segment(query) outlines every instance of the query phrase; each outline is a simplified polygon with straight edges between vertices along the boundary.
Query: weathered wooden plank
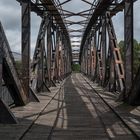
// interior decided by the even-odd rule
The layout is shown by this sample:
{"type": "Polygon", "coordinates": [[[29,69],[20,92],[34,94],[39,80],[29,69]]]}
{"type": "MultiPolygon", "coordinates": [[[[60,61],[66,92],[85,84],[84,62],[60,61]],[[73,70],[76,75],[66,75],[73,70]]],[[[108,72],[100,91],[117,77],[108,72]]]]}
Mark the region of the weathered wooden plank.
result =
{"type": "MultiPolygon", "coordinates": [[[[122,139],[132,140],[136,139],[130,131],[124,125],[121,121],[99,97],[92,89],[88,84],[81,76],[80,74],[74,74],[67,79],[63,87],[61,87],[61,92],[55,96],[53,100],[49,104],[43,111],[33,125],[22,139],[27,140],[42,140],[46,139],[59,140],[74,140],[72,139],[81,140],[83,139],[86,140],[92,139],[97,140],[122,139]]],[[[21,108],[21,107],[13,109],[15,116],[18,116],[20,124],[19,129],[20,137],[29,126],[34,119],[38,116],[39,110],[41,110],[49,100],[53,96],[52,93],[56,93],[56,88],[52,88],[55,90],[47,95],[42,93],[40,96],[38,96],[41,102],[40,104],[31,103],[25,107],[21,108]]],[[[19,134],[15,134],[15,129],[18,128],[18,125],[13,127],[13,135],[8,131],[10,130],[7,126],[7,131],[3,129],[0,133],[0,137],[2,134],[2,138],[5,139],[4,134],[9,133],[11,139],[13,138],[14,140],[19,138],[19,134]]],[[[109,92],[102,96],[108,100],[108,101],[112,102],[113,96],[112,97],[109,92]]],[[[102,94],[102,89],[95,84],[91,85],[96,89],[102,94]]],[[[128,122],[133,125],[132,121],[138,124],[136,120],[132,120],[128,122]]],[[[126,118],[129,117],[123,114],[126,118]]],[[[117,104],[114,104],[115,108],[117,104]]],[[[138,126],[136,129],[139,130],[138,126]]]]}

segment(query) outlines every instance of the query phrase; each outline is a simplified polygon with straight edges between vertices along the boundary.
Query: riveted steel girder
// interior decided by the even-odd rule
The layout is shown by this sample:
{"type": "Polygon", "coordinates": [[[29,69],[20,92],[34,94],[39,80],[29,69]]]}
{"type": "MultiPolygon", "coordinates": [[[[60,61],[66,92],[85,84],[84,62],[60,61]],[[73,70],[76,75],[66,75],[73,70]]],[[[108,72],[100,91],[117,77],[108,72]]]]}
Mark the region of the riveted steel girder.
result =
{"type": "Polygon", "coordinates": [[[46,60],[47,60],[45,48],[45,36],[47,29],[47,28],[49,21],[47,14],[46,17],[45,15],[41,22],[39,31],[38,35],[35,49],[34,53],[33,60],[31,67],[31,84],[32,88],[36,91],[40,91],[41,90],[43,91],[45,89],[49,91],[49,88],[48,90],[46,83],[45,85],[46,77],[48,77],[47,67],[46,60]]]}
{"type": "MultiPolygon", "coordinates": [[[[8,42],[6,37],[2,26],[0,22],[0,48],[2,53],[1,56],[0,60],[1,70],[0,74],[1,74],[0,78],[4,78],[2,79],[4,80],[7,87],[10,93],[12,98],[13,98],[15,105],[25,105],[27,101],[27,98],[24,92],[24,91],[23,87],[19,78],[19,76],[15,67],[15,62],[13,58],[13,55],[11,54],[11,50],[8,42]]],[[[3,80],[1,79],[0,79],[1,81],[3,80]]]]}
{"type": "Polygon", "coordinates": [[[52,63],[51,65],[52,61],[52,40],[51,29],[52,25],[51,18],[50,16],[50,22],[48,23],[47,32],[47,63],[48,73],[48,77],[49,81],[53,80],[51,78],[51,67],[52,63]]]}
{"type": "Polygon", "coordinates": [[[104,86],[105,79],[106,75],[105,77],[106,73],[106,57],[107,51],[106,53],[107,49],[107,45],[106,41],[107,43],[106,30],[106,19],[105,14],[102,18],[102,36],[101,40],[102,46],[102,68],[103,80],[103,84],[104,86]]]}
{"type": "MultiPolygon", "coordinates": [[[[2,91],[2,73],[3,73],[3,58],[5,57],[3,56],[3,40],[2,40],[2,33],[0,32],[0,91],[2,91]]],[[[0,27],[0,28],[2,28],[0,27]]],[[[0,23],[1,24],[1,23],[0,23]]],[[[1,26],[1,25],[0,26],[1,26]]]]}
{"type": "Polygon", "coordinates": [[[30,22],[31,18],[30,20],[31,8],[31,1],[29,0],[21,3],[22,9],[22,81],[23,83],[26,96],[29,97],[29,93],[30,89],[29,84],[30,86],[30,48],[31,50],[30,45],[30,22]]]}
{"type": "Polygon", "coordinates": [[[124,37],[125,41],[124,41],[125,46],[124,50],[125,58],[125,87],[126,97],[129,95],[127,95],[130,90],[132,86],[133,78],[133,1],[129,0],[125,0],[124,18],[125,19],[124,22],[124,37]]]}
{"type": "MultiPolygon", "coordinates": [[[[90,20],[84,32],[82,39],[80,50],[80,52],[82,52],[82,50],[88,35],[90,32],[94,24],[96,23],[99,16],[103,15],[103,14],[111,4],[113,1],[114,0],[101,0],[97,5],[95,10],[92,15],[90,20]]],[[[80,60],[81,58],[81,53],[80,54],[80,60]]]]}

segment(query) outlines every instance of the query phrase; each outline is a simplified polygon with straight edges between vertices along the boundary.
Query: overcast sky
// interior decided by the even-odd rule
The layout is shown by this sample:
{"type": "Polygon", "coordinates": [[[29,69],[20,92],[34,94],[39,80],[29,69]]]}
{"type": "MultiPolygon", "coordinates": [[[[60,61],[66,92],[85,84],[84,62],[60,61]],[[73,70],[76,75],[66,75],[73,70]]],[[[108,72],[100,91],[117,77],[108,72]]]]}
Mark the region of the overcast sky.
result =
{"type": "MultiPolygon", "coordinates": [[[[21,44],[21,8],[19,3],[15,0],[0,0],[0,21],[1,21],[4,28],[10,45],[12,49],[12,51],[19,52],[20,52],[21,44]]],[[[34,48],[35,47],[37,35],[39,28],[40,23],[41,21],[40,17],[33,13],[32,12],[31,29],[31,41],[32,53],[34,48]]],[[[139,0],[135,3],[134,8],[134,36],[140,43],[140,16],[139,12],[140,6],[140,0],[139,0]]],[[[117,14],[117,16],[113,18],[114,24],[116,30],[118,41],[122,40],[123,38],[124,31],[123,30],[123,12],[117,14]]],[[[89,7],[89,5],[85,4],[79,0],[73,0],[73,1],[65,5],[64,6],[63,8],[67,10],[69,9],[75,11],[73,12],[78,12],[83,10],[83,9],[87,10],[89,7]]],[[[79,19],[80,18],[69,18],[69,20],[83,20],[83,18],[79,19]]],[[[76,26],[71,27],[73,30],[75,27],[76,26]]],[[[63,1],[65,0],[60,0],[63,1]]],[[[88,0],[91,1],[93,0],[88,0]]]]}
{"type": "MultiPolygon", "coordinates": [[[[0,21],[1,21],[3,26],[8,40],[11,48],[13,52],[17,52],[21,53],[21,7],[19,3],[15,0],[0,0],[0,21]]],[[[37,36],[41,20],[41,18],[34,13],[32,13],[31,18],[31,49],[32,54],[35,47],[37,36]]]]}

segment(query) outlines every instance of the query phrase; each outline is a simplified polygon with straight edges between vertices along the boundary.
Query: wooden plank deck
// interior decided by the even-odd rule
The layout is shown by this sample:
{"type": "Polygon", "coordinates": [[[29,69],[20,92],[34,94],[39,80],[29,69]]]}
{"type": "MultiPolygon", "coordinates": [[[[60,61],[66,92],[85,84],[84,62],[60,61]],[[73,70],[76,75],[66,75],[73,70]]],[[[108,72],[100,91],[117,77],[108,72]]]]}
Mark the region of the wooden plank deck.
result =
{"type": "MultiPolygon", "coordinates": [[[[21,139],[26,140],[111,140],[109,139],[118,140],[124,139],[129,140],[133,140],[137,139],[125,126],[121,121],[110,109],[96,93],[80,74],[73,74],[68,78],[67,78],[63,86],[60,88],[60,85],[51,89],[53,91],[50,93],[43,93],[39,95],[40,103],[30,103],[24,107],[20,107],[12,109],[14,115],[18,118],[19,124],[13,125],[0,125],[0,139],[5,140],[17,140],[21,139]],[[50,99],[58,92],[58,94],[52,100],[49,104],[50,99]]],[[[96,89],[97,89],[108,102],[114,104],[115,109],[117,104],[113,100],[114,96],[109,93],[108,96],[101,91],[103,90],[95,84],[86,79],[96,89]]],[[[124,113],[123,115],[129,115],[124,113]]]]}
{"type": "Polygon", "coordinates": [[[12,109],[12,111],[16,117],[19,123],[17,124],[12,124],[8,125],[10,124],[4,125],[6,124],[0,124],[0,140],[19,140],[19,139],[28,128],[38,116],[40,112],[44,109],[45,105],[47,105],[50,100],[58,91],[60,87],[60,84],[57,84],[57,87],[55,87],[51,88],[51,93],[42,93],[38,95],[37,95],[40,101],[40,103],[35,102],[31,102],[25,106],[21,107],[17,107],[12,109]]]}
{"type": "Polygon", "coordinates": [[[117,99],[116,95],[110,92],[108,92],[106,91],[96,84],[92,82],[86,78],[86,79],[90,84],[100,95],[112,108],[121,118],[130,128],[135,133],[140,137],[140,106],[132,106],[126,103],[119,101],[117,101],[117,99]]]}

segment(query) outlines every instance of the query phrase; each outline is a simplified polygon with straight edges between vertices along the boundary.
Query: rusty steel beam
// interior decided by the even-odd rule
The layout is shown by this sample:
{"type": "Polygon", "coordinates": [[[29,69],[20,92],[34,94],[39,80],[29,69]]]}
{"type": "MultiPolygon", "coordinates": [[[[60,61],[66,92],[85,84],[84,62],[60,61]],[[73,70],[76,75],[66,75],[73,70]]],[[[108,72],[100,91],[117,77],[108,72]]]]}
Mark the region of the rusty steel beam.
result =
{"type": "Polygon", "coordinates": [[[98,33],[98,38],[97,51],[97,59],[98,63],[97,61],[98,66],[97,64],[98,72],[97,70],[98,74],[97,76],[99,77],[97,77],[101,85],[102,85],[103,77],[103,67],[102,54],[102,39],[101,41],[102,37],[102,29],[100,26],[98,33]]]}
{"type": "Polygon", "coordinates": [[[40,26],[40,27],[38,35],[35,49],[34,53],[33,60],[31,67],[31,87],[36,91],[44,90],[44,89],[48,91],[49,91],[49,90],[45,84],[46,79],[45,75],[47,74],[48,75],[46,68],[48,66],[44,67],[45,64],[46,66],[46,59],[47,59],[46,57],[45,44],[44,45],[45,36],[48,24],[49,22],[47,14],[42,20],[40,26]],[[40,72],[41,76],[38,75],[40,72]]]}
{"type": "Polygon", "coordinates": [[[124,34],[125,44],[124,42],[125,46],[125,52],[124,50],[125,54],[125,94],[126,92],[125,96],[127,97],[128,96],[128,92],[129,92],[132,86],[133,82],[133,2],[130,0],[125,0],[125,4],[124,17],[125,18],[124,23],[125,27],[124,25],[124,34]]]}
{"type": "Polygon", "coordinates": [[[51,29],[52,23],[51,23],[51,19],[49,19],[50,21],[48,24],[47,31],[47,61],[48,75],[48,79],[50,83],[51,81],[51,65],[52,57],[51,59],[52,55],[52,40],[51,29]]]}
{"type": "Polygon", "coordinates": [[[62,77],[62,54],[61,56],[62,52],[62,43],[60,39],[59,45],[59,49],[58,52],[59,50],[58,55],[58,75],[60,79],[64,79],[62,77]]]}
{"type": "MultiPolygon", "coordinates": [[[[42,4],[38,4],[40,3],[33,1],[35,0],[30,0],[31,2],[31,11],[35,12],[35,13],[41,17],[43,17],[44,13],[47,9],[44,9],[44,6],[46,5],[42,4]]],[[[21,4],[23,2],[27,2],[27,0],[15,0],[17,1],[21,4]]]]}
{"type": "Polygon", "coordinates": [[[37,76],[38,74],[37,83],[37,87],[38,91],[42,91],[43,93],[44,89],[44,78],[45,80],[44,75],[44,59],[45,45],[45,38],[43,38],[40,43],[40,48],[39,46],[40,50],[40,58],[38,64],[38,71],[37,76]]]}
{"type": "MultiPolygon", "coordinates": [[[[3,37],[2,32],[0,32],[0,91],[2,91],[2,80],[3,66],[3,57],[4,59],[3,50],[3,42],[2,35],[3,37]]],[[[0,24],[1,24],[1,23],[0,22],[0,24]]],[[[0,28],[1,28],[1,27],[0,26],[0,28]]],[[[1,30],[0,29],[0,31],[1,31],[1,30]]]]}
{"type": "Polygon", "coordinates": [[[55,62],[56,58],[56,49],[53,49],[52,54],[52,73],[51,77],[53,78],[51,78],[55,83],[56,81],[55,70],[56,64],[56,60],[55,62]]]}
{"type": "Polygon", "coordinates": [[[67,65],[67,55],[66,57],[67,48],[66,42],[65,38],[63,42],[64,46],[63,55],[64,67],[64,75],[63,75],[65,79],[67,65]]]}
{"type": "Polygon", "coordinates": [[[101,39],[102,45],[102,68],[103,80],[103,84],[102,82],[103,86],[105,81],[106,67],[106,56],[107,52],[106,54],[107,48],[106,39],[107,41],[106,32],[106,18],[104,15],[102,18],[102,35],[101,39]]]}
{"type": "Polygon", "coordinates": [[[13,114],[10,110],[8,106],[0,99],[0,123],[5,124],[17,124],[18,122],[14,115],[13,114]]]}
{"type": "MultiPolygon", "coordinates": [[[[0,123],[7,124],[7,123],[10,124],[17,124],[17,120],[14,116],[13,114],[10,110],[8,106],[6,105],[2,99],[0,99],[0,123]]],[[[3,32],[2,25],[0,25],[0,92],[2,92],[2,88],[3,74],[3,67],[4,53],[5,53],[3,49],[5,41],[3,32]]]]}
{"type": "Polygon", "coordinates": [[[88,42],[88,48],[86,49],[88,49],[87,53],[88,53],[87,61],[88,67],[88,73],[87,71],[88,75],[89,77],[91,73],[91,61],[90,63],[91,56],[90,58],[91,54],[91,47],[90,40],[91,42],[91,37],[89,37],[88,42]]]}
{"type": "Polygon", "coordinates": [[[140,85],[139,87],[140,83],[140,68],[139,66],[138,71],[133,82],[132,88],[129,94],[130,95],[126,95],[128,96],[127,101],[132,105],[140,105],[140,97],[139,99],[140,95],[139,97],[140,89],[140,85]]]}
{"type": "MultiPolygon", "coordinates": [[[[66,38],[68,41],[70,45],[70,40],[68,32],[63,19],[61,13],[59,13],[59,7],[57,7],[53,1],[54,0],[38,0],[42,3],[36,3],[35,1],[31,0],[31,10],[33,11],[42,17],[44,16],[44,12],[46,12],[50,14],[54,17],[57,25],[59,25],[59,26],[66,37],[66,38]]],[[[21,3],[26,1],[28,0],[16,0],[21,3]]]]}
{"type": "Polygon", "coordinates": [[[84,2],[92,6],[94,4],[86,0],[81,0],[84,2]]]}
{"type": "MultiPolygon", "coordinates": [[[[52,73],[51,77],[53,78],[51,78],[53,82],[54,80],[54,84],[56,82],[57,78],[56,80],[56,62],[57,64],[56,59],[56,54],[57,56],[56,49],[57,44],[56,46],[57,40],[57,39],[55,35],[56,30],[57,32],[57,26],[55,29],[54,28],[52,32],[53,38],[52,42],[53,41],[52,55],[52,68],[51,69],[52,73]]],[[[56,86],[55,84],[53,85],[56,86]]]]}
{"type": "Polygon", "coordinates": [[[15,63],[12,53],[11,55],[11,50],[8,42],[6,37],[2,26],[0,22],[0,46],[1,44],[0,48],[1,48],[3,52],[1,58],[2,65],[1,66],[1,70],[5,71],[2,74],[1,72],[4,81],[10,93],[12,98],[14,101],[15,105],[19,106],[20,105],[25,105],[27,100],[25,93],[24,95],[24,90],[18,75],[17,71],[15,67],[15,63]],[[3,57],[4,57],[3,62],[2,61],[2,56],[3,57]]]}
{"type": "Polygon", "coordinates": [[[106,18],[107,22],[107,28],[109,39],[109,43],[110,47],[109,45],[110,48],[109,48],[112,54],[113,54],[113,59],[115,68],[116,76],[115,76],[118,86],[118,90],[123,94],[119,94],[124,96],[124,83],[125,85],[124,80],[124,68],[120,52],[120,49],[118,47],[117,40],[113,24],[110,14],[111,13],[107,13],[106,15],[107,19],[106,18]]]}
{"type": "Polygon", "coordinates": [[[91,46],[91,76],[93,79],[95,68],[95,44],[94,46],[95,42],[94,44],[94,39],[92,35],[91,46]]]}
{"type": "Polygon", "coordinates": [[[47,64],[48,76],[49,86],[56,86],[53,80],[52,75],[52,63],[53,65],[52,61],[52,57],[53,53],[51,52],[53,52],[53,48],[52,35],[52,30],[51,30],[53,26],[52,22],[53,24],[52,20],[53,20],[51,16],[49,16],[49,20],[48,18],[49,22],[47,28],[47,64]]]}
{"type": "Polygon", "coordinates": [[[62,2],[58,5],[57,4],[58,7],[63,5],[71,1],[72,0],[64,0],[66,1],[62,2]]]}
{"type": "Polygon", "coordinates": [[[61,28],[63,30],[64,34],[69,42],[70,45],[70,41],[68,32],[66,27],[60,14],[56,6],[55,6],[53,1],[51,0],[39,0],[43,3],[41,4],[46,4],[45,8],[46,7],[49,11],[50,10],[50,15],[51,13],[52,17],[53,15],[56,21],[56,23],[61,21],[62,21],[60,25],[59,22],[58,24],[61,28]],[[54,11],[51,12],[52,9],[54,11]]]}
{"type": "Polygon", "coordinates": [[[98,17],[104,14],[104,13],[111,4],[113,1],[114,0],[101,0],[96,6],[96,8],[93,13],[87,26],[84,32],[82,39],[80,50],[80,60],[81,58],[81,53],[87,38],[87,37],[91,30],[93,26],[97,21],[98,17]]]}
{"type": "MultiPolygon", "coordinates": [[[[88,74],[88,49],[85,49],[85,58],[86,70],[86,74],[88,74]]],[[[86,43],[86,48],[88,48],[88,39],[86,43]]]]}
{"type": "Polygon", "coordinates": [[[28,1],[26,1],[21,3],[22,9],[22,80],[24,87],[25,94],[29,99],[29,93],[30,89],[29,84],[30,86],[30,22],[31,18],[30,20],[31,8],[31,4],[30,0],[28,1]]]}
{"type": "Polygon", "coordinates": [[[83,54],[84,56],[83,60],[84,58],[83,62],[84,60],[84,74],[86,74],[87,70],[86,72],[87,68],[86,63],[86,57],[87,59],[86,54],[86,50],[85,48],[83,52],[85,53],[83,54]]]}
{"type": "Polygon", "coordinates": [[[56,68],[55,72],[56,80],[58,80],[58,82],[60,77],[59,76],[59,46],[60,36],[60,32],[58,28],[56,31],[56,60],[55,58],[56,64],[56,68]]]}
{"type": "Polygon", "coordinates": [[[97,70],[97,48],[96,47],[97,43],[97,39],[96,41],[97,35],[95,29],[93,33],[94,34],[93,39],[93,81],[95,79],[97,75],[96,76],[97,70]]]}

